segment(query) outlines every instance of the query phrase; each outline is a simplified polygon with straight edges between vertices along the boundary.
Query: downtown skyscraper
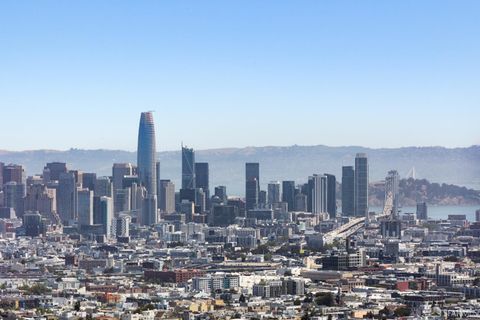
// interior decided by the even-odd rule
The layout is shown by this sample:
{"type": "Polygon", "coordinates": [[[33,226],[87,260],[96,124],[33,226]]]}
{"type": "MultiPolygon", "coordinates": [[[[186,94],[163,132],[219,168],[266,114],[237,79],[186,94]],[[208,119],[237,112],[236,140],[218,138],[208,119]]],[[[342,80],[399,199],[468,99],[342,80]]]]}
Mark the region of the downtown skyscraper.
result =
{"type": "Polygon", "coordinates": [[[368,194],[369,178],[369,174],[368,159],[366,153],[357,153],[355,160],[355,179],[354,181],[355,185],[354,194],[355,192],[354,204],[355,216],[361,216],[366,217],[368,213],[368,194]]]}
{"type": "Polygon", "coordinates": [[[182,189],[196,189],[195,168],[195,153],[193,149],[182,145],[182,189]]]}
{"type": "Polygon", "coordinates": [[[149,195],[157,195],[156,160],[156,144],[154,122],[152,112],[142,112],[140,120],[138,138],[137,161],[138,180],[141,185],[145,187],[149,195]]]}

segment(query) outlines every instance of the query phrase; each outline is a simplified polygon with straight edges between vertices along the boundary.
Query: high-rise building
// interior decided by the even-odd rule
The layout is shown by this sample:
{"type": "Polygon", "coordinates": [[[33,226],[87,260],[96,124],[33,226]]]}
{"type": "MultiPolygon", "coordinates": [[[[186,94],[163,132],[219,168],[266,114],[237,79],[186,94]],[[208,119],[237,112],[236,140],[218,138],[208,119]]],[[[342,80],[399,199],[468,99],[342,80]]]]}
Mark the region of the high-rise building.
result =
{"type": "Polygon", "coordinates": [[[269,206],[273,206],[275,204],[279,203],[281,198],[280,191],[280,182],[278,181],[273,181],[269,183],[267,188],[268,196],[267,194],[268,199],[267,202],[269,206]]]}
{"type": "Polygon", "coordinates": [[[157,199],[156,195],[153,195],[149,194],[144,198],[142,208],[141,224],[149,226],[150,225],[157,224],[158,222],[157,205],[157,199]]]}
{"type": "Polygon", "coordinates": [[[43,235],[45,235],[46,231],[46,227],[45,222],[41,214],[37,212],[35,212],[29,211],[24,214],[23,219],[23,224],[25,231],[25,235],[31,237],[37,237],[42,234],[43,235]]]}
{"type": "Polygon", "coordinates": [[[159,196],[158,200],[159,204],[158,203],[159,208],[162,213],[170,214],[174,212],[175,212],[175,187],[174,183],[169,180],[160,180],[159,191],[159,196]]]}
{"type": "Polygon", "coordinates": [[[259,189],[259,185],[256,179],[252,179],[254,180],[250,180],[246,181],[246,195],[245,199],[246,203],[246,209],[249,210],[257,208],[259,203],[259,195],[260,191],[259,189]]]}
{"type": "Polygon", "coordinates": [[[131,188],[128,188],[124,189],[118,189],[115,191],[114,202],[114,212],[117,213],[131,210],[131,188]]]}
{"type": "Polygon", "coordinates": [[[108,238],[110,237],[112,228],[112,221],[114,217],[113,199],[110,197],[100,196],[99,201],[98,212],[95,212],[96,218],[94,217],[97,223],[102,225],[103,234],[108,238]]]}
{"type": "Polygon", "coordinates": [[[353,166],[343,166],[342,169],[342,214],[346,216],[354,216],[355,214],[354,204],[355,194],[355,171],[353,166]]]}
{"type": "Polygon", "coordinates": [[[25,173],[24,169],[22,165],[8,164],[10,165],[4,165],[3,168],[3,172],[2,176],[3,180],[3,184],[5,184],[12,181],[17,183],[18,184],[25,184],[25,173]]]}
{"type": "Polygon", "coordinates": [[[42,184],[34,184],[27,187],[27,194],[24,200],[24,211],[37,211],[45,217],[51,217],[51,213],[56,212],[56,190],[48,188],[42,184]]]}
{"type": "Polygon", "coordinates": [[[246,163],[245,167],[246,187],[245,195],[246,201],[246,209],[249,210],[257,208],[259,203],[260,183],[260,174],[259,163],[246,163]]]}
{"type": "Polygon", "coordinates": [[[153,195],[157,195],[156,188],[157,181],[156,174],[156,143],[154,123],[152,112],[142,112],[141,115],[139,127],[137,157],[137,164],[138,180],[140,184],[146,188],[148,194],[153,195]]]}
{"type": "Polygon", "coordinates": [[[307,203],[308,199],[307,195],[306,195],[302,193],[299,193],[295,195],[295,198],[294,211],[304,212],[308,210],[308,205],[307,203]]]}
{"type": "Polygon", "coordinates": [[[15,181],[8,181],[4,186],[4,206],[8,208],[13,208],[17,217],[22,218],[24,211],[24,199],[26,192],[25,184],[20,184],[15,181]]]}
{"type": "Polygon", "coordinates": [[[92,191],[86,188],[80,188],[77,190],[78,212],[78,222],[79,226],[85,226],[93,224],[93,199],[94,195],[92,191]]]}
{"type": "MultiPolygon", "coordinates": [[[[476,222],[480,222],[480,209],[478,209],[477,211],[476,209],[475,215],[476,219],[475,220],[476,222]]],[[[417,203],[417,207],[418,209],[418,205],[417,203]]]]}
{"type": "Polygon", "coordinates": [[[316,214],[327,213],[327,198],[328,192],[327,181],[327,177],[324,175],[318,175],[316,174],[309,178],[309,182],[312,187],[312,213],[316,214]]]}
{"type": "Polygon", "coordinates": [[[294,211],[295,209],[295,182],[293,181],[283,181],[282,184],[282,202],[284,202],[288,204],[288,210],[290,211],[294,211]]]}
{"type": "Polygon", "coordinates": [[[95,188],[94,192],[95,196],[99,196],[100,197],[104,196],[106,197],[113,198],[113,192],[112,183],[109,177],[100,177],[96,179],[95,184],[95,188]]]}
{"type": "Polygon", "coordinates": [[[226,186],[216,186],[214,192],[214,196],[218,197],[222,203],[226,204],[227,202],[227,195],[226,186]]]}
{"type": "Polygon", "coordinates": [[[45,183],[49,182],[50,181],[59,181],[60,177],[60,174],[68,172],[66,163],[60,162],[50,162],[52,163],[47,163],[43,171],[44,179],[45,183]]]}
{"type": "Polygon", "coordinates": [[[82,186],[84,188],[90,189],[88,190],[93,191],[95,190],[95,183],[97,179],[97,177],[96,173],[83,173],[83,177],[82,186]]]}
{"type": "Polygon", "coordinates": [[[193,149],[182,145],[182,189],[196,189],[195,164],[195,153],[193,149]]]}
{"type": "Polygon", "coordinates": [[[4,182],[3,179],[4,181],[3,177],[4,163],[2,162],[0,162],[0,190],[2,190],[4,182]]]}
{"type": "Polygon", "coordinates": [[[114,163],[112,169],[112,174],[113,192],[114,192],[119,189],[123,189],[123,180],[125,176],[131,176],[133,173],[133,165],[130,163],[114,163]]]}
{"type": "Polygon", "coordinates": [[[337,213],[336,194],[336,179],[335,175],[329,174],[325,174],[325,176],[327,180],[327,199],[326,210],[332,219],[335,217],[337,213]]]}
{"type": "Polygon", "coordinates": [[[116,236],[119,237],[130,237],[129,228],[131,217],[127,215],[122,215],[115,219],[116,227],[115,225],[116,236]]]}
{"type": "Polygon", "coordinates": [[[208,205],[210,196],[209,179],[209,164],[204,162],[197,162],[199,163],[195,163],[195,176],[196,188],[201,188],[205,194],[206,201],[207,207],[208,205]]]}
{"type": "Polygon", "coordinates": [[[355,160],[355,197],[354,201],[355,213],[356,216],[367,216],[368,212],[368,198],[369,176],[369,171],[367,155],[363,153],[357,153],[355,160]]]}
{"type": "Polygon", "coordinates": [[[57,207],[58,213],[61,219],[64,224],[68,225],[77,219],[77,188],[75,176],[73,172],[70,171],[65,173],[61,173],[59,177],[59,181],[57,191],[57,207]]]}
{"type": "Polygon", "coordinates": [[[392,170],[390,171],[389,171],[387,176],[385,180],[385,200],[391,195],[393,201],[392,212],[393,216],[398,214],[399,206],[399,182],[400,178],[398,173],[396,170],[392,170]]]}
{"type": "MultiPolygon", "coordinates": [[[[428,218],[428,212],[427,203],[425,202],[418,202],[416,208],[416,215],[417,219],[422,220],[427,220],[428,218]]],[[[480,221],[480,220],[476,220],[479,221],[480,221]]]]}

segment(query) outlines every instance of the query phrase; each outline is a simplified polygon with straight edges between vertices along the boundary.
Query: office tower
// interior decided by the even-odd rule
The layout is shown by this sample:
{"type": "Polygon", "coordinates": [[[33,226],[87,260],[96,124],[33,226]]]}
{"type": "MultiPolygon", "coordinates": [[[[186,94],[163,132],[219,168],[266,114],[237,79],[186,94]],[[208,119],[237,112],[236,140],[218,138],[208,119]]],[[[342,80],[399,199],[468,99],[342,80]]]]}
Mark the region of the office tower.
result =
{"type": "Polygon", "coordinates": [[[153,115],[151,112],[142,112],[140,120],[138,139],[137,162],[138,182],[146,188],[148,194],[153,195],[157,195],[156,188],[157,181],[156,176],[156,142],[153,115]]]}
{"type": "Polygon", "coordinates": [[[159,208],[162,213],[170,214],[174,212],[175,212],[175,185],[169,180],[160,180],[159,191],[159,196],[158,200],[159,204],[158,203],[159,208]]]}
{"type": "Polygon", "coordinates": [[[329,174],[325,174],[325,176],[327,180],[327,197],[326,212],[328,212],[331,218],[337,217],[336,216],[337,212],[336,197],[336,179],[335,175],[329,174]]]}
{"type": "Polygon", "coordinates": [[[24,210],[25,184],[19,184],[14,181],[8,181],[4,186],[4,206],[8,208],[13,208],[17,217],[21,218],[23,216],[24,210]]]}
{"type": "Polygon", "coordinates": [[[47,163],[43,170],[44,180],[45,183],[52,181],[59,181],[60,177],[60,174],[68,172],[66,163],[60,162],[50,162],[52,163],[47,163]]]}
{"type": "Polygon", "coordinates": [[[246,209],[249,210],[257,208],[259,203],[259,185],[256,179],[252,179],[254,180],[248,180],[246,183],[246,209]]]}
{"type": "Polygon", "coordinates": [[[85,188],[89,189],[90,191],[94,191],[95,189],[95,183],[97,179],[96,173],[83,173],[83,178],[82,187],[85,188]]]}
{"type": "Polygon", "coordinates": [[[158,223],[157,204],[157,199],[156,195],[147,194],[143,201],[142,209],[141,224],[147,226],[151,225],[156,224],[158,223]]]}
{"type": "Polygon", "coordinates": [[[161,165],[159,161],[157,161],[156,164],[156,186],[157,194],[156,192],[157,198],[157,205],[159,205],[160,191],[159,192],[160,187],[160,183],[161,177],[160,175],[161,165]]]}
{"type": "Polygon", "coordinates": [[[101,196],[96,198],[98,202],[98,208],[96,212],[94,212],[94,223],[102,225],[103,234],[108,238],[110,237],[111,233],[112,225],[112,221],[114,217],[113,199],[111,197],[101,196]]]}
{"type": "Polygon", "coordinates": [[[355,216],[362,216],[366,217],[368,213],[368,198],[369,176],[369,172],[367,155],[363,153],[357,153],[355,160],[355,189],[354,191],[355,195],[354,204],[355,216]]]}
{"type": "Polygon", "coordinates": [[[115,219],[116,220],[116,224],[115,229],[117,238],[118,237],[128,237],[130,236],[129,231],[129,227],[131,219],[131,217],[127,215],[122,215],[115,219]]]}
{"type": "Polygon", "coordinates": [[[396,170],[392,170],[390,171],[389,171],[387,176],[385,180],[385,201],[390,196],[392,197],[392,201],[393,205],[392,208],[392,212],[393,216],[398,214],[399,206],[399,182],[400,178],[398,173],[396,170]]]}
{"type": "Polygon", "coordinates": [[[74,174],[75,180],[75,184],[76,182],[77,187],[81,187],[83,183],[83,172],[82,172],[78,170],[69,170],[74,174]]]}
{"type": "Polygon", "coordinates": [[[202,188],[196,188],[195,191],[195,207],[199,209],[197,209],[194,211],[197,213],[202,213],[206,211],[206,195],[202,188]]]}
{"type": "Polygon", "coordinates": [[[218,197],[222,203],[226,204],[228,196],[227,198],[227,195],[226,186],[216,186],[214,192],[214,196],[218,197]]]}
{"type": "Polygon", "coordinates": [[[78,213],[78,225],[82,226],[93,225],[93,212],[94,192],[86,188],[78,188],[77,191],[78,213]]]}
{"type": "Polygon", "coordinates": [[[27,187],[27,192],[26,196],[24,200],[24,211],[37,211],[45,217],[50,217],[53,212],[56,212],[56,190],[48,188],[42,184],[34,184],[27,187]]]}
{"type": "Polygon", "coordinates": [[[94,195],[100,197],[104,196],[106,197],[113,198],[112,182],[111,181],[109,177],[101,177],[96,179],[95,184],[94,195]]]}
{"type": "Polygon", "coordinates": [[[195,153],[193,149],[182,145],[182,189],[196,189],[195,168],[195,153]]]}
{"type": "Polygon", "coordinates": [[[200,163],[195,163],[195,176],[196,188],[202,188],[205,195],[206,201],[208,206],[210,196],[209,181],[209,165],[210,164],[201,162],[203,163],[198,162],[200,163]]]}
{"type": "Polygon", "coordinates": [[[59,177],[59,181],[57,191],[57,207],[58,213],[63,223],[69,225],[73,221],[77,219],[77,188],[76,183],[75,176],[73,172],[67,172],[65,173],[61,173],[59,177]]]}
{"type": "Polygon", "coordinates": [[[5,184],[9,182],[15,182],[20,185],[25,183],[25,172],[23,166],[19,165],[11,164],[7,165],[3,165],[3,172],[2,176],[3,180],[3,184],[5,184]]]}
{"type": "Polygon", "coordinates": [[[327,213],[327,196],[328,192],[327,185],[327,177],[324,175],[318,175],[316,174],[309,178],[309,182],[312,188],[311,195],[312,193],[312,213],[317,214],[323,213],[327,213]]]}
{"type": "Polygon", "coordinates": [[[118,189],[115,191],[114,204],[114,213],[117,213],[131,210],[131,190],[132,189],[129,188],[125,189],[118,189]]]}
{"type": "Polygon", "coordinates": [[[2,162],[0,162],[0,190],[2,190],[4,182],[3,179],[4,181],[3,177],[4,163],[2,162]]]}
{"type": "Polygon", "coordinates": [[[252,209],[257,208],[259,203],[260,183],[259,163],[246,163],[245,167],[246,181],[246,209],[248,210],[252,209]]]}
{"type": "Polygon", "coordinates": [[[113,191],[120,189],[123,189],[123,180],[125,176],[131,176],[133,172],[133,165],[130,163],[114,163],[112,169],[112,175],[113,191]]]}
{"type": "Polygon", "coordinates": [[[45,235],[46,231],[46,227],[45,222],[41,214],[37,212],[33,212],[29,211],[24,214],[23,219],[23,224],[25,231],[25,235],[31,237],[37,237],[40,235],[45,235]]]}
{"type": "Polygon", "coordinates": [[[144,186],[139,186],[135,183],[130,187],[131,191],[131,210],[139,210],[142,208],[143,200],[147,195],[147,192],[144,186]]]}
{"type": "Polygon", "coordinates": [[[306,195],[302,193],[299,193],[295,195],[295,197],[294,210],[300,212],[306,212],[307,210],[308,205],[307,204],[307,199],[308,201],[307,195],[306,195]]]}
{"type": "Polygon", "coordinates": [[[293,181],[283,181],[282,184],[282,202],[284,202],[288,204],[288,210],[290,211],[294,211],[295,209],[295,182],[293,181]]]}
{"type": "Polygon", "coordinates": [[[355,171],[353,166],[343,166],[342,169],[342,214],[346,216],[354,216],[355,214],[354,206],[355,192],[355,171]]]}
{"type": "Polygon", "coordinates": [[[268,194],[268,201],[267,201],[269,206],[273,206],[274,204],[279,203],[281,198],[280,193],[280,182],[278,181],[273,181],[269,183],[267,188],[268,194]]]}
{"type": "MultiPolygon", "coordinates": [[[[476,222],[480,222],[480,209],[478,209],[477,211],[476,209],[475,215],[476,219],[475,220],[476,222]]],[[[417,205],[417,213],[418,211],[418,203],[417,205]]],[[[426,211],[426,203],[425,205],[425,213],[426,211]]],[[[427,216],[426,213],[425,216],[427,216]]]]}
{"type": "MultiPolygon", "coordinates": [[[[422,220],[427,220],[428,218],[427,202],[418,202],[416,208],[416,213],[417,219],[422,220]]],[[[480,220],[477,219],[477,221],[480,221],[480,220]]],[[[477,209],[477,213],[479,212],[477,209]]]]}

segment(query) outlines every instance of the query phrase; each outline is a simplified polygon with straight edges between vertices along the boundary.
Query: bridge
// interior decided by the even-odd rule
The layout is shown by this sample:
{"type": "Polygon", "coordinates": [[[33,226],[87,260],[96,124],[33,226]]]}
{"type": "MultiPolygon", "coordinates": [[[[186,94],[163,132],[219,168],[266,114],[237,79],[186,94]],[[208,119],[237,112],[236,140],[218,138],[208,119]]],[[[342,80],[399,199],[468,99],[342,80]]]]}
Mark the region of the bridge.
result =
{"type": "MultiPolygon", "coordinates": [[[[355,233],[364,226],[367,217],[357,217],[359,218],[354,218],[347,223],[323,235],[323,244],[332,244],[336,240],[344,240],[355,233]]],[[[386,194],[384,207],[382,213],[376,216],[376,218],[384,218],[389,216],[392,214],[393,206],[393,195],[391,191],[386,194]]]]}

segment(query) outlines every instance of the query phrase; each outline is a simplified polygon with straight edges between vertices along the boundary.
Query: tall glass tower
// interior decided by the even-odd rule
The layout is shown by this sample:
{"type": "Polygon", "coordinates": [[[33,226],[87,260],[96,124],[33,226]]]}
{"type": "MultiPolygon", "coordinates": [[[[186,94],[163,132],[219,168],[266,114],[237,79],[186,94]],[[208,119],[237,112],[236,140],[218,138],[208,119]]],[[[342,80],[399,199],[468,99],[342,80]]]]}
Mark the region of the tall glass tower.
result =
{"type": "Polygon", "coordinates": [[[152,112],[142,112],[141,115],[139,127],[137,157],[137,170],[139,183],[145,187],[149,195],[156,195],[157,190],[156,189],[157,185],[156,176],[156,144],[154,122],[152,112]]]}
{"type": "Polygon", "coordinates": [[[367,155],[364,153],[357,153],[355,160],[355,184],[354,195],[355,193],[354,205],[355,215],[358,216],[366,217],[368,213],[368,197],[369,175],[369,171],[367,155]]]}
{"type": "Polygon", "coordinates": [[[193,149],[182,145],[182,189],[196,189],[195,168],[195,153],[193,149]]]}

